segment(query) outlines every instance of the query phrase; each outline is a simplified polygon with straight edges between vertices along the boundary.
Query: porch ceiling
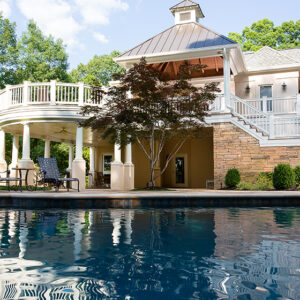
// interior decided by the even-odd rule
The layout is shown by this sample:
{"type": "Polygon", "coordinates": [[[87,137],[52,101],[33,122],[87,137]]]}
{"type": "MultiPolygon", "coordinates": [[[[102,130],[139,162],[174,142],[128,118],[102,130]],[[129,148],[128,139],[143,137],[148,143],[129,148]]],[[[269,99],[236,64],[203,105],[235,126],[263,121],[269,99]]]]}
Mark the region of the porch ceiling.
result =
{"type": "MultiPolygon", "coordinates": [[[[72,122],[35,122],[30,124],[30,136],[33,138],[48,139],[52,141],[69,143],[74,144],[76,143],[76,132],[77,124],[72,122]]],[[[103,146],[110,145],[108,141],[101,138],[101,134],[98,132],[93,132],[89,129],[84,129],[84,145],[89,146],[94,146],[96,147],[100,145],[103,146]]],[[[22,136],[23,134],[23,124],[15,124],[3,127],[5,132],[22,136]]]]}
{"type": "MultiPolygon", "coordinates": [[[[199,72],[195,71],[191,73],[192,78],[206,77],[217,76],[223,76],[223,57],[210,57],[206,58],[191,59],[188,62],[193,65],[201,65],[205,67],[199,72]]],[[[168,62],[162,63],[150,64],[150,66],[156,69],[163,75],[167,75],[169,79],[176,79],[180,66],[186,61],[175,61],[173,62],[168,62]]]]}

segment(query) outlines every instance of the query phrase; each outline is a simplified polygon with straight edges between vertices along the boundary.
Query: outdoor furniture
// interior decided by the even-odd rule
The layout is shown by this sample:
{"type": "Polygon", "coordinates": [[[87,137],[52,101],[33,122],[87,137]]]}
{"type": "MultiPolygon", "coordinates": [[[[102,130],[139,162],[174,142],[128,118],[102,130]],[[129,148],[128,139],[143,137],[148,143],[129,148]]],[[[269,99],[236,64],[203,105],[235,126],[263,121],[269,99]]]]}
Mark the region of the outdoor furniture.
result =
{"type": "MultiPolygon", "coordinates": [[[[57,162],[55,158],[38,158],[38,162],[40,169],[41,181],[43,185],[45,192],[46,183],[48,183],[54,186],[57,192],[58,190],[59,192],[59,188],[65,181],[67,184],[67,190],[69,191],[70,187],[69,183],[73,182],[77,182],[78,186],[78,192],[80,191],[79,188],[79,179],[77,178],[62,177],[58,169],[57,162]]],[[[68,176],[69,176],[69,173],[64,174],[68,176]]],[[[38,179],[36,182],[36,187],[37,185],[38,179]]]]}
{"type": "Polygon", "coordinates": [[[28,179],[29,170],[30,171],[35,171],[35,169],[34,168],[30,168],[22,167],[23,168],[15,167],[17,168],[12,168],[12,170],[14,170],[18,172],[19,172],[19,176],[21,179],[22,182],[23,180],[22,171],[25,171],[26,172],[24,182],[25,180],[25,186],[26,190],[29,190],[28,179]]]}
{"type": "Polygon", "coordinates": [[[10,182],[19,182],[19,189],[22,193],[22,178],[14,177],[10,177],[10,170],[8,170],[4,172],[0,172],[0,174],[6,173],[6,177],[0,177],[0,182],[6,182],[8,189],[9,192],[10,190],[10,182]]]}

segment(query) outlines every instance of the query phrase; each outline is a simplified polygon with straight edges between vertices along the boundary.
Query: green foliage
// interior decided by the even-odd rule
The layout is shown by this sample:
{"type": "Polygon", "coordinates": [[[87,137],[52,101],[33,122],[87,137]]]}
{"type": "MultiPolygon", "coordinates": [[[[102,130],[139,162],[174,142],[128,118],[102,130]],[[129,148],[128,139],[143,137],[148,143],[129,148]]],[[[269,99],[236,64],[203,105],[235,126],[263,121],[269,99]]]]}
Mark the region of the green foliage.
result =
{"type": "Polygon", "coordinates": [[[228,188],[236,188],[238,184],[239,184],[241,180],[239,170],[235,168],[233,168],[228,170],[225,179],[225,183],[228,188]]]}
{"type": "Polygon", "coordinates": [[[254,186],[255,190],[272,190],[274,189],[273,184],[273,173],[271,172],[267,173],[263,172],[259,174],[256,180],[256,182],[254,186]]]}
{"type": "Polygon", "coordinates": [[[125,70],[118,65],[118,64],[114,62],[113,58],[114,58],[121,54],[121,53],[117,51],[113,51],[112,54],[99,56],[95,55],[94,58],[89,61],[88,64],[79,64],[78,67],[70,72],[70,78],[72,82],[78,82],[82,81],[86,84],[96,86],[107,86],[109,82],[113,79],[113,74],[125,74],[125,70]]]}
{"type": "Polygon", "coordinates": [[[66,54],[65,47],[60,39],[56,40],[51,36],[45,36],[33,21],[30,21],[27,28],[27,32],[23,33],[18,43],[18,67],[17,72],[18,81],[21,82],[27,80],[34,82],[47,82],[51,80],[57,80],[63,82],[68,81],[69,79],[67,71],[68,65],[68,55],[66,54]]]}
{"type": "Polygon", "coordinates": [[[5,19],[2,15],[0,10],[0,90],[4,88],[8,84],[14,84],[16,80],[15,76],[15,72],[17,57],[17,40],[15,30],[15,23],[11,23],[8,19],[5,19]]]}
{"type": "Polygon", "coordinates": [[[236,187],[237,190],[255,190],[255,188],[256,188],[254,184],[249,182],[244,181],[240,181],[236,187]]]}
{"type": "Polygon", "coordinates": [[[176,80],[171,80],[166,76],[162,76],[161,72],[147,64],[144,57],[140,62],[129,69],[127,73],[113,76],[120,81],[120,85],[110,87],[107,91],[100,87],[94,87],[92,95],[98,99],[108,94],[107,100],[103,106],[83,106],[82,115],[90,117],[81,123],[82,126],[103,132],[103,138],[109,138],[112,143],[116,142],[123,147],[130,142],[137,143],[149,161],[150,169],[150,179],[148,183],[149,188],[154,188],[154,180],[160,176],[166,169],[171,160],[188,138],[199,136],[204,125],[207,105],[216,98],[215,93],[219,91],[216,83],[210,83],[199,89],[194,86],[190,82],[192,71],[201,69],[201,65],[191,65],[185,61],[180,67],[176,80]],[[174,140],[178,142],[167,158],[160,174],[154,176],[154,168],[168,140],[174,140]],[[157,152],[154,146],[155,142],[159,145],[157,152]]]}
{"type": "Polygon", "coordinates": [[[298,186],[299,184],[300,186],[300,166],[296,166],[294,170],[295,176],[295,180],[298,186]]]}
{"type": "Polygon", "coordinates": [[[250,27],[246,27],[241,34],[237,33],[229,33],[229,38],[239,43],[244,51],[256,51],[265,46],[268,46],[275,49],[282,49],[295,48],[300,46],[300,20],[296,21],[288,21],[283,23],[279,26],[275,26],[271,20],[267,19],[263,19],[253,23],[250,27]]]}
{"type": "Polygon", "coordinates": [[[273,184],[275,188],[276,189],[280,190],[292,188],[295,183],[295,176],[294,171],[289,164],[280,164],[275,167],[273,177],[273,184]]]}

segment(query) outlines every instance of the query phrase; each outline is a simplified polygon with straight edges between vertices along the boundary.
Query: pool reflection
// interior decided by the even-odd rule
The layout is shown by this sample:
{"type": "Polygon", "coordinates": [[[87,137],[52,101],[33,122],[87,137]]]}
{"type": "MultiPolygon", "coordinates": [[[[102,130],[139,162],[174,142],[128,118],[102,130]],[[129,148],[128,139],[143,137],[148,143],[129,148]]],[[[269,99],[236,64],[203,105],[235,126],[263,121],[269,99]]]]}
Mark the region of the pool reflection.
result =
{"type": "Polygon", "coordinates": [[[299,299],[300,281],[300,211],[296,209],[215,209],[174,209],[122,210],[84,210],[18,211],[0,210],[0,299],[22,299],[30,297],[34,299],[97,299],[108,298],[147,299],[278,299],[282,298],[299,299]]]}

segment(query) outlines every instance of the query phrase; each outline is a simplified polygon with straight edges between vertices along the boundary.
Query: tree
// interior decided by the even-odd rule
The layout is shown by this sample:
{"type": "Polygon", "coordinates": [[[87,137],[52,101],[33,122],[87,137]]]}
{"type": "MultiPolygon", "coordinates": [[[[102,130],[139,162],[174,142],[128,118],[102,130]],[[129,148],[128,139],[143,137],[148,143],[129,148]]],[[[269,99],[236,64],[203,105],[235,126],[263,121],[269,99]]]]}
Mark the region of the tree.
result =
{"type": "Polygon", "coordinates": [[[17,74],[19,82],[26,80],[34,82],[47,82],[51,80],[56,80],[64,82],[69,80],[67,71],[68,65],[68,55],[61,39],[56,40],[51,36],[45,36],[33,21],[30,21],[28,25],[27,32],[23,33],[18,43],[18,49],[19,53],[17,74]]]}
{"type": "Polygon", "coordinates": [[[113,58],[114,58],[122,53],[113,50],[112,54],[99,56],[95,55],[94,58],[89,61],[88,64],[79,64],[78,67],[70,72],[71,82],[77,82],[82,81],[86,84],[97,86],[104,85],[102,86],[107,86],[109,82],[113,79],[113,74],[119,73],[124,74],[125,70],[116,63],[114,62],[113,58]]]}
{"type": "Polygon", "coordinates": [[[90,117],[81,123],[83,126],[104,132],[103,138],[110,138],[112,143],[118,143],[122,147],[130,142],[138,144],[149,161],[150,170],[148,188],[154,188],[154,181],[164,173],[170,162],[188,138],[199,136],[200,130],[205,123],[204,119],[209,103],[215,99],[215,92],[219,91],[215,83],[208,84],[199,89],[193,86],[189,80],[193,71],[199,71],[203,66],[186,63],[182,64],[176,80],[170,81],[169,78],[147,64],[145,59],[142,59],[139,64],[135,64],[126,74],[121,74],[115,77],[121,82],[116,86],[110,87],[106,93],[100,88],[94,88],[93,97],[107,97],[102,107],[89,106],[82,108],[82,114],[90,117]],[[177,143],[169,155],[159,174],[154,177],[154,169],[167,141],[175,138],[177,143]]]}
{"type": "Polygon", "coordinates": [[[275,49],[285,49],[299,47],[300,45],[300,20],[296,21],[288,21],[283,23],[279,26],[275,26],[273,22],[268,19],[264,19],[253,23],[250,27],[246,27],[241,34],[237,33],[229,33],[229,38],[239,43],[244,51],[256,51],[265,46],[271,47],[275,49]]]}
{"type": "Polygon", "coordinates": [[[4,88],[6,84],[14,84],[16,80],[15,75],[16,64],[17,56],[17,42],[15,30],[15,23],[11,23],[9,20],[4,18],[0,11],[0,89],[4,88]]]}

